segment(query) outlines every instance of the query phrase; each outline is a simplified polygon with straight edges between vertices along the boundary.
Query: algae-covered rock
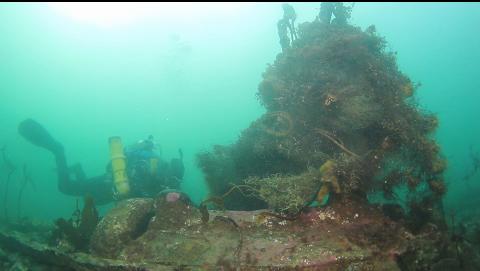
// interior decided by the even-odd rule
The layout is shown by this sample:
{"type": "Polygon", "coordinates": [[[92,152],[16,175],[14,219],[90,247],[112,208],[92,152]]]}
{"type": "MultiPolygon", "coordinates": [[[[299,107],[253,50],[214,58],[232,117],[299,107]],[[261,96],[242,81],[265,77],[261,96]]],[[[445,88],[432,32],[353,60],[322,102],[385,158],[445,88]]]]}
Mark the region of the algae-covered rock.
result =
{"type": "Polygon", "coordinates": [[[193,204],[185,194],[179,191],[172,190],[168,190],[160,193],[155,202],[155,207],[154,216],[148,226],[148,230],[154,229],[161,230],[178,230],[186,226],[189,226],[193,224],[197,224],[201,222],[201,215],[199,210],[193,206],[193,204]]]}
{"type": "Polygon", "coordinates": [[[91,249],[94,254],[109,258],[114,258],[123,246],[140,235],[145,231],[147,225],[153,214],[153,200],[144,198],[136,198],[122,201],[103,218],[98,225],[92,237],[91,245],[91,249]]]}

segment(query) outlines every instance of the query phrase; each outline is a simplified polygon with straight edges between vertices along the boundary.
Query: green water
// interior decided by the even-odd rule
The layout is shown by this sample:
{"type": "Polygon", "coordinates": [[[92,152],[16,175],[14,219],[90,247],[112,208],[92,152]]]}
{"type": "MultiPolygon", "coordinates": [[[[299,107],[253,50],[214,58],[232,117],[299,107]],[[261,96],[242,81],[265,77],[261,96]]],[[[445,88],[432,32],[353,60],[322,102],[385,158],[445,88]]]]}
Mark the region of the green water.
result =
{"type": "MultiPolygon", "coordinates": [[[[61,194],[57,189],[55,163],[52,154],[25,141],[17,132],[17,124],[25,118],[34,118],[44,125],[65,147],[69,163],[81,162],[88,176],[102,175],[109,160],[108,138],[113,135],[120,135],[127,145],[152,134],[161,146],[165,160],[176,157],[178,147],[184,150],[185,174],[181,188],[197,203],[208,195],[202,174],[195,164],[195,154],[216,144],[229,144],[235,142],[240,132],[265,111],[254,97],[263,71],[281,50],[278,40],[276,22],[282,15],[281,3],[237,4],[233,7],[224,6],[166,7],[129,21],[106,25],[95,20],[80,20],[47,4],[1,3],[0,9],[0,145],[6,145],[9,156],[19,169],[13,177],[7,207],[12,217],[17,214],[17,197],[21,166],[26,163],[37,186],[26,188],[22,205],[22,215],[40,219],[70,217],[77,198],[61,194]]],[[[440,124],[436,136],[450,165],[446,174],[449,191],[445,200],[446,206],[453,210],[473,209],[479,205],[480,173],[467,182],[460,180],[472,166],[468,148],[480,151],[480,129],[478,124],[480,89],[480,3],[357,3],[353,9],[351,23],[363,28],[375,23],[378,33],[386,37],[390,50],[397,51],[399,68],[415,81],[423,83],[416,98],[423,109],[439,114],[440,124]]],[[[299,23],[313,20],[319,10],[320,3],[294,3],[299,23]]],[[[0,170],[0,178],[5,178],[5,172],[0,170]]]]}

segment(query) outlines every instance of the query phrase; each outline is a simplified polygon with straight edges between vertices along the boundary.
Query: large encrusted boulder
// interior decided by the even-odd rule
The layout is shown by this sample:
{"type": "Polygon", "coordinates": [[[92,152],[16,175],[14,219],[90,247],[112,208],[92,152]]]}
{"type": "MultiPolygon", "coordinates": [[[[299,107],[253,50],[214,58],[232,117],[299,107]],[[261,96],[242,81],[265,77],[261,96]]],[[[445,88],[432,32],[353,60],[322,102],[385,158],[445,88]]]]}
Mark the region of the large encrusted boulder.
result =
{"type": "Polygon", "coordinates": [[[98,225],[92,237],[91,246],[92,252],[97,255],[108,258],[115,258],[117,254],[126,244],[140,236],[145,231],[148,224],[154,213],[153,210],[154,203],[153,199],[141,198],[135,198],[122,201],[105,216],[98,225]]]}
{"type": "Polygon", "coordinates": [[[186,194],[176,190],[165,190],[160,193],[155,200],[155,209],[154,214],[148,227],[148,231],[157,230],[173,230],[175,231],[192,224],[199,224],[201,221],[201,213],[194,205],[186,194]]]}

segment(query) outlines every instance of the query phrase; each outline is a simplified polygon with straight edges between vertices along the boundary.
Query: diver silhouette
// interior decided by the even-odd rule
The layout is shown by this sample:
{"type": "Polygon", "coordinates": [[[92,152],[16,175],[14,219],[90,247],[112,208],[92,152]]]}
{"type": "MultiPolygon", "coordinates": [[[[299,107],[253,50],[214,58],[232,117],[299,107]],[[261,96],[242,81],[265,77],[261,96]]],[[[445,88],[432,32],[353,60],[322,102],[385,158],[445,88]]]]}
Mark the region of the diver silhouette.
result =
{"type": "MultiPolygon", "coordinates": [[[[57,167],[58,183],[58,188],[62,193],[73,196],[84,196],[88,195],[92,196],[97,204],[104,204],[115,200],[119,197],[115,188],[114,175],[112,171],[112,163],[109,163],[105,174],[87,179],[79,163],[68,167],[63,145],[52,137],[48,131],[40,124],[32,119],[26,119],[19,124],[18,131],[23,137],[34,145],[41,147],[49,151],[54,155],[57,167]]],[[[127,197],[152,197],[166,189],[179,189],[180,183],[184,176],[183,153],[179,149],[179,158],[172,159],[170,163],[163,161],[155,151],[155,146],[152,135],[148,139],[142,140],[131,146],[125,149],[125,157],[127,166],[125,172],[129,182],[129,189],[127,197]]]]}

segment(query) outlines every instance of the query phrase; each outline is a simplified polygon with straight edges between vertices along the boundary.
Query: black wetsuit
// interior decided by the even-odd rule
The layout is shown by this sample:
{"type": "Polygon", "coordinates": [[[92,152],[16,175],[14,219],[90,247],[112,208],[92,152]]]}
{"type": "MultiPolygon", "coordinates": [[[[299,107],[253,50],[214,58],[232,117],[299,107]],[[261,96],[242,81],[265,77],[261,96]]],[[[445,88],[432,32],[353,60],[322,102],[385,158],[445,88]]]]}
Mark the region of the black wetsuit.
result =
{"type": "MultiPolygon", "coordinates": [[[[57,167],[58,181],[58,188],[62,193],[73,196],[82,196],[91,195],[95,200],[96,204],[104,204],[114,201],[116,198],[109,166],[107,166],[107,172],[103,175],[90,178],[86,178],[78,164],[69,169],[62,144],[57,141],[38,123],[32,119],[28,119],[19,124],[19,133],[25,138],[33,144],[44,148],[50,151],[55,157],[57,167]],[[75,181],[71,177],[71,175],[76,175],[75,181]]],[[[130,186],[130,190],[129,197],[152,197],[164,189],[168,188],[173,189],[178,189],[179,183],[183,178],[184,173],[183,158],[180,151],[180,159],[172,159],[170,163],[159,160],[159,173],[152,176],[144,172],[135,166],[139,164],[136,157],[127,154],[127,170],[130,186]]]]}

